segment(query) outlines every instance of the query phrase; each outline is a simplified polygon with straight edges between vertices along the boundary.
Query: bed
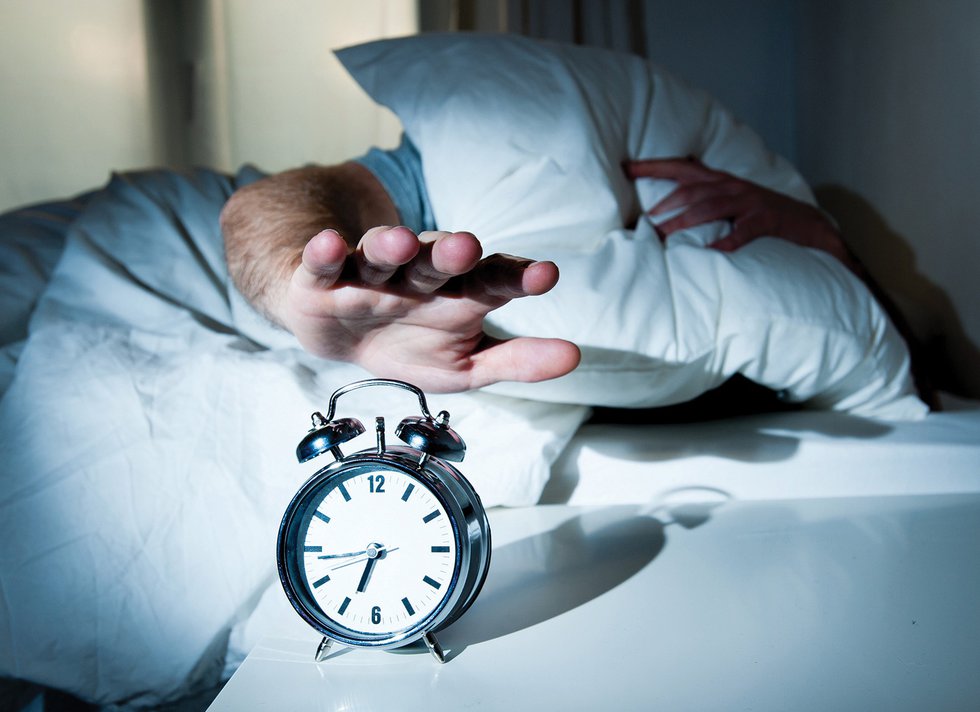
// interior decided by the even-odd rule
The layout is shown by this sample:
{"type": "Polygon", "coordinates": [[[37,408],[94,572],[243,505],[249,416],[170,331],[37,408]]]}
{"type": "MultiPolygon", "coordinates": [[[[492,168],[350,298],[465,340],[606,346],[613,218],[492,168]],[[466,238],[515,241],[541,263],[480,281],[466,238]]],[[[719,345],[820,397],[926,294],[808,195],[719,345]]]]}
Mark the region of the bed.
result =
{"type": "MultiPolygon", "coordinates": [[[[470,445],[464,469],[511,538],[557,527],[570,516],[665,518],[691,526],[752,503],[787,502],[804,514],[836,501],[862,522],[900,502],[908,516],[889,519],[898,538],[917,536],[916,509],[940,500],[953,509],[958,496],[973,514],[980,491],[980,404],[950,399],[944,412],[929,413],[915,395],[902,342],[860,284],[828,257],[767,239],[733,259],[703,261],[704,245],[725,226],[708,226],[662,248],[647,222],[625,228],[625,215],[653,202],[667,188],[651,184],[635,192],[619,173],[619,156],[692,153],[811,200],[803,180],[710,102],[637,59],[510,39],[431,36],[363,46],[340,53],[342,62],[375,99],[392,107],[421,151],[439,223],[477,231],[491,250],[558,256],[564,283],[599,294],[636,267],[635,252],[669,290],[649,297],[637,285],[612,309],[604,299],[587,300],[567,319],[567,290],[547,301],[500,310],[488,326],[501,336],[550,330],[585,345],[585,366],[566,381],[438,397],[470,445]],[[590,421],[592,404],[636,408],[684,401],[726,381],[739,372],[806,408],[692,422],[629,424],[590,421]],[[534,106],[552,117],[558,95],[577,119],[537,135],[488,140],[501,118],[486,109],[487,82],[513,81],[510,71],[531,87],[520,110],[530,127],[534,106]],[[460,181],[458,156],[464,149],[481,170],[460,181]],[[787,267],[760,288],[774,258],[787,267]],[[616,114],[624,91],[644,96],[616,114]],[[512,59],[486,72],[488,52],[512,59]],[[612,68],[622,69],[623,88],[605,80],[612,68]],[[459,76],[441,70],[439,85],[423,78],[450,64],[459,76]],[[635,136],[619,123],[648,127],[635,136]]],[[[20,209],[0,217],[3,333],[0,415],[0,674],[99,704],[135,708],[164,704],[227,680],[253,649],[287,628],[274,568],[274,538],[285,504],[317,463],[301,466],[290,460],[310,417],[337,387],[367,375],[350,365],[319,362],[256,314],[228,281],[217,215],[230,193],[263,175],[247,166],[237,173],[157,170],[115,175],[106,186],[72,199],[20,209]]],[[[414,405],[368,390],[352,394],[349,408],[359,416],[404,416],[414,405]]],[[[968,574],[954,603],[966,630],[978,631],[977,612],[966,605],[979,583],[968,574]]],[[[622,580],[640,597],[657,559],[652,555],[622,580]]],[[[975,546],[950,546],[947,565],[977,568],[975,546]]],[[[560,618],[609,593],[585,588],[560,618]]],[[[492,574],[504,578],[528,574],[517,562],[492,574]]],[[[922,598],[922,606],[942,605],[943,589],[922,598]]],[[[544,621],[528,619],[515,635],[544,621]]],[[[941,646],[945,628],[928,640],[941,646]]]]}

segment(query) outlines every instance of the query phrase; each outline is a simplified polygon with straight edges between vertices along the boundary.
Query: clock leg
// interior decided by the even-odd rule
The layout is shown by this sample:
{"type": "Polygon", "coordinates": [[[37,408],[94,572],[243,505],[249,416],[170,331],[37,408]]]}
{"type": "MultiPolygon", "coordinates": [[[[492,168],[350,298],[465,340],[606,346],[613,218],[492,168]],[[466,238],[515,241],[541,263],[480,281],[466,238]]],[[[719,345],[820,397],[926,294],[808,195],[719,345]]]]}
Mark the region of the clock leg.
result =
{"type": "Polygon", "coordinates": [[[324,636],[318,646],[315,656],[315,662],[322,662],[327,656],[331,647],[332,647],[334,640],[324,636]]]}
{"type": "Polygon", "coordinates": [[[422,638],[431,653],[439,663],[445,663],[444,651],[433,633],[427,631],[422,638]]]}

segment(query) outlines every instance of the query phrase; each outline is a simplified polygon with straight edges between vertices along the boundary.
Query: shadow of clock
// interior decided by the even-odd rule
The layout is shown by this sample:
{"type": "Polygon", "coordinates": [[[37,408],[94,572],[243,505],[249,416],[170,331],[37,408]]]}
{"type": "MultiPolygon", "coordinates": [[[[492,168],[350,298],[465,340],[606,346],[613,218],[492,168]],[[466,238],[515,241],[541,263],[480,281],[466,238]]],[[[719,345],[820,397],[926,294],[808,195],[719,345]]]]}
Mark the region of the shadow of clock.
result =
{"type": "Polygon", "coordinates": [[[525,538],[493,550],[490,571],[483,590],[470,610],[459,620],[438,635],[451,660],[468,645],[498,638],[548,620],[593,600],[627,580],[647,565],[660,553],[665,543],[664,524],[654,517],[640,514],[624,517],[622,508],[611,508],[587,513],[569,520],[550,531],[525,538]]]}

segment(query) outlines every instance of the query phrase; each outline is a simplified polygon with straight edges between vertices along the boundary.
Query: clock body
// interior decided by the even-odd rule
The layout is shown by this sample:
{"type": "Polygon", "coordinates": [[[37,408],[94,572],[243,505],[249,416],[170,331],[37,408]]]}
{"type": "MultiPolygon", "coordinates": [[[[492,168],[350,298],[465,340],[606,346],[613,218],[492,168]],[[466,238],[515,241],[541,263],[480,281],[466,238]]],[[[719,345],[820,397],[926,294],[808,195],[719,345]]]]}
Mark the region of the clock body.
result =
{"type": "Polygon", "coordinates": [[[399,446],[361,451],[336,460],[314,474],[293,497],[280,526],[277,549],[278,572],[289,602],[308,624],[328,638],[351,646],[391,648],[409,644],[450,624],[467,610],[480,591],[490,565],[490,531],[486,514],[475,491],[463,475],[450,464],[410,447],[399,446]]]}

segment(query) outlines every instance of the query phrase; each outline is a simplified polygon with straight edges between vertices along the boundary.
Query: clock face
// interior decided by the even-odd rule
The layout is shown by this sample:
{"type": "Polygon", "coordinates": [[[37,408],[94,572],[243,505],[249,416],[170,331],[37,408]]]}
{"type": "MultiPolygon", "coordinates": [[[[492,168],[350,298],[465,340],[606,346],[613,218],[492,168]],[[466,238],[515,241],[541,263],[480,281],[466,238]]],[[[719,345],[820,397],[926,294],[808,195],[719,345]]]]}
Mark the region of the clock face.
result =
{"type": "Polygon", "coordinates": [[[446,508],[423,480],[403,471],[376,465],[360,466],[352,471],[338,471],[313,492],[299,517],[295,548],[296,568],[303,581],[308,607],[316,607],[315,616],[345,637],[366,640],[378,640],[417,628],[438,611],[456,583],[457,544],[453,524],[446,508]]]}

